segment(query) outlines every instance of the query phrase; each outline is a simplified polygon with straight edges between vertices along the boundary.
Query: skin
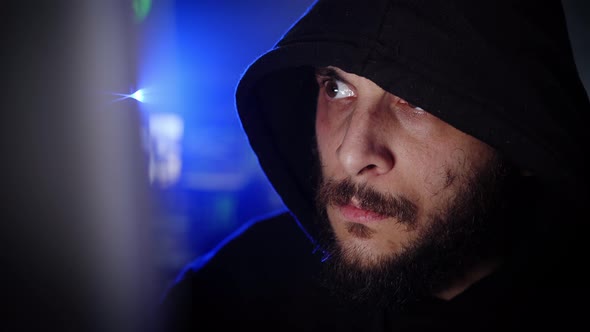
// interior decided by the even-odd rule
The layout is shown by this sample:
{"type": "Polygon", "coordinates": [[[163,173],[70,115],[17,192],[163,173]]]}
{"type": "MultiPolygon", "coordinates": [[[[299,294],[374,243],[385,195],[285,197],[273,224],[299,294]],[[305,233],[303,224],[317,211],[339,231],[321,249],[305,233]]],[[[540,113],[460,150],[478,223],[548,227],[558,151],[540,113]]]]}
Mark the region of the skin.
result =
{"type": "MultiPolygon", "coordinates": [[[[354,194],[349,201],[327,201],[324,207],[339,248],[343,251],[348,262],[369,269],[378,265],[380,261],[404,253],[409,246],[414,246],[430,223],[442,221],[431,216],[443,212],[465,186],[470,176],[490,162],[495,154],[491,147],[475,138],[460,131],[433,115],[384,90],[366,78],[345,72],[335,67],[328,67],[317,71],[316,78],[320,89],[317,102],[316,131],[323,180],[338,182],[346,180],[353,185],[370,189],[386,197],[403,198],[413,206],[411,218],[405,220],[402,215],[389,215],[373,207],[366,198],[361,198],[354,194]]],[[[472,267],[462,276],[434,295],[443,299],[450,299],[459,294],[475,282],[492,272],[498,265],[497,261],[489,260],[472,267]]]]}

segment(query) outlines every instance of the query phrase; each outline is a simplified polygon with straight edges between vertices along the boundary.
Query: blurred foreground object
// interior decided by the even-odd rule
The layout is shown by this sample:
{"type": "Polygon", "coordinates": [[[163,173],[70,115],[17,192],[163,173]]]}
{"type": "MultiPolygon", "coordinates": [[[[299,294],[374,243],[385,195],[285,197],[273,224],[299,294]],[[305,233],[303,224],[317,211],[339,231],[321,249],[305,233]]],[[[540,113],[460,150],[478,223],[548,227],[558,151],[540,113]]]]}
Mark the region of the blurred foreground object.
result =
{"type": "Polygon", "coordinates": [[[19,1],[5,1],[0,4],[2,95],[2,228],[0,232],[2,246],[2,301],[3,313],[0,330],[18,331],[127,331],[138,330],[151,304],[153,276],[150,262],[152,206],[146,156],[141,135],[142,119],[133,98],[116,102],[104,91],[125,91],[135,81],[135,26],[132,1],[54,1],[30,3],[19,1]]]}

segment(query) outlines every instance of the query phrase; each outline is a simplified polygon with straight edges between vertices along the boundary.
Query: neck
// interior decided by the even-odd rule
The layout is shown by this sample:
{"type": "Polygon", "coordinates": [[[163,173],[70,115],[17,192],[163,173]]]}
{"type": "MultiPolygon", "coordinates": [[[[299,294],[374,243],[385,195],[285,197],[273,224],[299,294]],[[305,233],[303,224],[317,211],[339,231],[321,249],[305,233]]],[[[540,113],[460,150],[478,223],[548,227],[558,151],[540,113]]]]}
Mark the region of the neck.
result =
{"type": "Polygon", "coordinates": [[[452,299],[466,290],[471,286],[476,283],[480,280],[494,272],[501,265],[501,261],[498,259],[488,261],[478,265],[466,272],[464,276],[457,280],[449,287],[442,291],[433,295],[436,297],[443,300],[450,300],[452,299]]]}

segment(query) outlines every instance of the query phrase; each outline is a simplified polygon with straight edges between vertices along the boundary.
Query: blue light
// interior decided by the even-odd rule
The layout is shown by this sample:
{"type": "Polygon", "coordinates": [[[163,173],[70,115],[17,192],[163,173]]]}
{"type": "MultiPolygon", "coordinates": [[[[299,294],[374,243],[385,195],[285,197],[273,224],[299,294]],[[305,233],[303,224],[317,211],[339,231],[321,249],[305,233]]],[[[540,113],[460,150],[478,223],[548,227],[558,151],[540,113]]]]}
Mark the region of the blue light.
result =
{"type": "Polygon", "coordinates": [[[135,92],[131,94],[111,93],[114,95],[119,96],[121,97],[114,100],[112,101],[115,102],[130,98],[138,101],[142,103],[146,103],[146,93],[145,89],[140,89],[136,91],[135,92]]]}
{"type": "Polygon", "coordinates": [[[137,90],[137,91],[130,95],[130,97],[140,102],[144,102],[145,100],[145,95],[143,89],[142,89],[137,90]]]}
{"type": "Polygon", "coordinates": [[[149,145],[149,169],[150,181],[162,188],[170,187],[178,182],[182,169],[182,149],[181,142],[183,134],[184,123],[182,118],[176,114],[170,113],[158,113],[149,115],[149,123],[148,127],[150,140],[149,145]]]}
{"type": "MultiPolygon", "coordinates": [[[[138,109],[147,120],[150,145],[150,181],[165,196],[164,205],[173,218],[187,218],[187,228],[177,235],[176,243],[182,243],[164,264],[166,269],[176,270],[187,261],[182,260],[201,255],[204,261],[210,257],[208,253],[224,238],[249,220],[284,208],[281,198],[277,195],[260,168],[257,157],[250,148],[235,109],[235,89],[244,70],[254,59],[271,48],[284,32],[309,6],[314,0],[295,1],[283,0],[276,1],[258,0],[244,1],[188,0],[153,0],[149,20],[142,22],[137,65],[137,78],[129,95],[118,96],[138,100],[138,109]],[[270,18],[255,23],[260,16],[270,18]]],[[[164,218],[162,227],[178,227],[164,218]]]]}

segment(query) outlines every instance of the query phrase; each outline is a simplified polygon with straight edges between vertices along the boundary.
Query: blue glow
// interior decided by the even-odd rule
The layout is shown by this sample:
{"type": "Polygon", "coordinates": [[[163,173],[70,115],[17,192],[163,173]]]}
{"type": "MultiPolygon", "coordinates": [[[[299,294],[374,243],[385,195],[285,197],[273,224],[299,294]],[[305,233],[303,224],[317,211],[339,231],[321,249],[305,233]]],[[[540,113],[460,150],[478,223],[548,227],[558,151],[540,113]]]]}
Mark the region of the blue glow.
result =
{"type": "Polygon", "coordinates": [[[182,151],[181,142],[183,134],[184,124],[182,118],[173,113],[157,113],[149,115],[148,121],[149,143],[149,173],[151,183],[163,188],[169,187],[175,185],[179,180],[182,169],[182,151]]]}
{"type": "Polygon", "coordinates": [[[142,103],[146,102],[146,93],[145,89],[140,89],[131,94],[113,93],[111,94],[120,97],[114,100],[112,102],[116,102],[131,98],[136,100],[142,103]]]}
{"type": "MultiPolygon", "coordinates": [[[[225,239],[236,231],[240,232],[250,219],[284,209],[282,201],[275,192],[261,169],[257,158],[251,150],[235,110],[235,88],[245,69],[260,55],[271,48],[282,35],[306,10],[314,0],[297,1],[285,0],[252,0],[247,2],[239,0],[163,0],[153,1],[149,20],[142,22],[138,45],[137,86],[143,89],[122,97],[137,99],[139,108],[145,119],[149,119],[152,152],[151,174],[153,183],[160,183],[164,200],[163,208],[174,218],[187,218],[187,228],[172,235],[177,245],[163,268],[176,271],[187,262],[186,257],[207,260],[225,239]]],[[[160,227],[167,229],[175,225],[170,223],[160,227]]]]}
{"type": "Polygon", "coordinates": [[[140,102],[144,102],[145,100],[144,92],[141,88],[134,93],[130,95],[130,97],[140,102]]]}
{"type": "Polygon", "coordinates": [[[184,129],[184,122],[182,118],[178,115],[173,113],[157,113],[149,115],[149,130],[150,134],[165,139],[175,141],[179,141],[182,137],[184,129]]]}
{"type": "Polygon", "coordinates": [[[175,278],[174,282],[177,282],[181,280],[185,274],[191,271],[197,271],[207,264],[225,245],[239,236],[257,223],[267,218],[271,218],[285,212],[287,210],[276,210],[278,211],[273,211],[265,215],[262,215],[257,218],[249,220],[243,223],[238,227],[220,240],[216,245],[184,267],[182,271],[175,278]]]}

